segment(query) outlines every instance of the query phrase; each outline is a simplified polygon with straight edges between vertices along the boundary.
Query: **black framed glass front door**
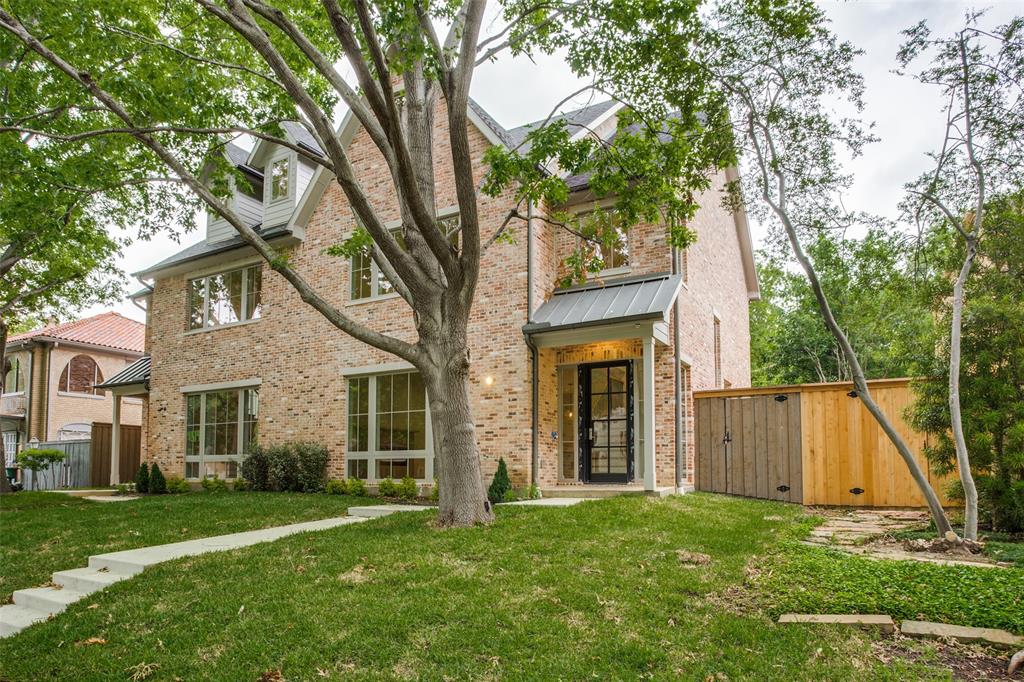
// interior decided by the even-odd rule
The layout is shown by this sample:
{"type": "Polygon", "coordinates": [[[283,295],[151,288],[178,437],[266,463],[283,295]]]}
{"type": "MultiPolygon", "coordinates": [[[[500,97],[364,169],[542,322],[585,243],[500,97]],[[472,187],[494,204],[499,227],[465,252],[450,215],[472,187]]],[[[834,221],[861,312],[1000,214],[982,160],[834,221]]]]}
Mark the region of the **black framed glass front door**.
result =
{"type": "Polygon", "coordinates": [[[633,422],[633,383],[632,364],[628,361],[611,362],[580,365],[578,379],[579,409],[580,477],[583,482],[626,483],[634,479],[633,422]]]}

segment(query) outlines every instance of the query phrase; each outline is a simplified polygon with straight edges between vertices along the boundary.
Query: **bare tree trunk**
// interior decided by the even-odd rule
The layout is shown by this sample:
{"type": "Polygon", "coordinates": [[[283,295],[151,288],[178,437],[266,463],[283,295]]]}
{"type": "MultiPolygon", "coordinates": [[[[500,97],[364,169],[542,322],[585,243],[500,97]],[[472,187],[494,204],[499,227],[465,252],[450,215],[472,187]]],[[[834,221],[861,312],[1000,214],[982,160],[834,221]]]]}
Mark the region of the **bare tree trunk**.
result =
{"type": "Polygon", "coordinates": [[[952,318],[950,342],[949,386],[948,396],[951,424],[960,478],[963,489],[965,503],[964,538],[977,540],[978,526],[978,495],[971,468],[964,434],[960,401],[961,342],[962,316],[964,301],[964,288],[977,253],[977,230],[965,237],[967,252],[962,267],[954,284],[952,304],[952,318]]]}
{"type": "MultiPolygon", "coordinates": [[[[439,497],[438,525],[444,527],[473,525],[479,523],[487,523],[493,520],[493,511],[485,493],[482,479],[479,454],[469,392],[469,362],[463,362],[421,369],[427,389],[435,438],[434,451],[439,497]]],[[[451,357],[446,351],[439,357],[451,357]]]]}
{"type": "MultiPolygon", "coordinates": [[[[0,393],[5,392],[6,388],[5,384],[6,378],[6,343],[8,335],[8,326],[6,320],[0,318],[0,393]]],[[[4,464],[4,470],[0,476],[0,494],[4,494],[14,492],[6,475],[6,454],[5,450],[3,454],[4,464]]],[[[0,446],[4,445],[0,442],[0,446]]]]}

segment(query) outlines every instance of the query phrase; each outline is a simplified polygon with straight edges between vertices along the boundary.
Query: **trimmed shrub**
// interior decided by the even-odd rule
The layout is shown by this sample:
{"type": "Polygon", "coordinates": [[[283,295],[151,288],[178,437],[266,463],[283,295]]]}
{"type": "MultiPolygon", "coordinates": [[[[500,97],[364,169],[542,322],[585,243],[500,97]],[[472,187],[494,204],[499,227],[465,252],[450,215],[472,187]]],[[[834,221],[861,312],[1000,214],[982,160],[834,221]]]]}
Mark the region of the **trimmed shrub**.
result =
{"type": "Polygon", "coordinates": [[[319,444],[307,442],[299,442],[290,445],[295,455],[298,468],[298,492],[320,492],[324,490],[327,480],[327,474],[326,470],[329,454],[326,447],[319,444]]]}
{"type": "Polygon", "coordinates": [[[149,491],[154,494],[163,494],[167,492],[166,480],[157,463],[154,463],[150,471],[149,482],[149,491]]]}
{"type": "Polygon", "coordinates": [[[268,490],[279,492],[299,491],[299,466],[293,450],[287,445],[275,445],[265,449],[268,465],[268,490]]]}
{"type": "Polygon", "coordinates": [[[497,470],[488,491],[488,498],[492,504],[504,501],[506,493],[512,489],[511,482],[508,473],[506,464],[503,458],[500,457],[497,470]]]}
{"type": "Polygon", "coordinates": [[[201,481],[201,486],[208,492],[225,492],[228,490],[227,483],[224,479],[213,477],[206,477],[205,475],[201,481]]]}
{"type": "Polygon", "coordinates": [[[143,462],[140,466],[135,476],[135,488],[138,493],[149,493],[149,468],[147,463],[143,462]]]}
{"type": "Polygon", "coordinates": [[[403,499],[410,500],[415,500],[419,495],[419,486],[414,478],[407,476],[406,475],[397,486],[397,495],[403,499]]]}
{"type": "Polygon", "coordinates": [[[248,481],[241,477],[234,479],[231,485],[232,491],[239,492],[247,491],[251,489],[251,485],[248,481]]]}
{"type": "Polygon", "coordinates": [[[389,478],[386,478],[378,483],[378,494],[383,497],[398,497],[398,487],[393,480],[389,478]]]}
{"type": "Polygon", "coordinates": [[[167,478],[165,483],[167,492],[174,494],[186,493],[191,492],[191,487],[188,482],[181,478],[176,476],[172,476],[167,478]]]}
{"type": "Polygon", "coordinates": [[[347,486],[346,481],[338,479],[330,479],[325,486],[325,493],[332,495],[342,495],[347,494],[347,486]]]}
{"type": "Polygon", "coordinates": [[[367,491],[365,483],[361,479],[355,478],[349,478],[345,483],[346,494],[353,496],[367,496],[367,491]]]}
{"type": "Polygon", "coordinates": [[[269,490],[269,463],[268,458],[264,449],[258,445],[254,445],[250,453],[243,461],[241,467],[241,475],[250,485],[252,490],[265,491],[269,490]]]}

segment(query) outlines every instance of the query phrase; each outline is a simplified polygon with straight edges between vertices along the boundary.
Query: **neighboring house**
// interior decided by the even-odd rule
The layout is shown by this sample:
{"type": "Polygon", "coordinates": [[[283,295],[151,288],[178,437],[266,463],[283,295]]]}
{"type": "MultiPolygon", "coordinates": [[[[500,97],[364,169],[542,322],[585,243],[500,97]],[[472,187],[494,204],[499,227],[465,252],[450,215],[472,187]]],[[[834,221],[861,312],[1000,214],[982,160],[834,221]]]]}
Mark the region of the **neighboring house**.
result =
{"type": "MultiPolygon", "coordinates": [[[[629,230],[624,248],[604,256],[610,268],[585,286],[557,290],[561,261],[575,247],[571,234],[539,220],[518,228],[514,243],[495,242],[484,254],[470,334],[473,361],[472,394],[484,475],[490,478],[500,458],[505,458],[516,486],[535,480],[550,494],[563,486],[611,482],[653,491],[674,485],[674,366],[670,313],[677,295],[680,302],[684,448],[692,483],[692,390],[750,384],[748,302],[759,295],[746,217],[722,208],[722,189],[732,170],[718,174],[693,223],[700,240],[682,255],[680,272],[673,275],[664,225],[642,225],[629,230]],[[534,416],[531,347],[537,347],[537,402],[534,416]],[[534,433],[538,466],[531,465],[534,433]]],[[[422,380],[407,363],[345,335],[299,299],[292,287],[217,219],[209,219],[206,239],[136,274],[153,286],[136,297],[148,301],[147,370],[132,369],[139,392],[149,383],[144,429],[145,455],[172,475],[233,477],[252,442],[316,441],[328,447],[330,476],[378,480],[409,475],[428,485],[434,477],[431,433],[422,380]]],[[[249,154],[230,148],[229,157],[243,172],[248,184],[234,199],[266,239],[290,252],[290,261],[319,292],[354,318],[399,337],[414,339],[411,311],[367,257],[346,261],[323,253],[357,228],[354,214],[333,178],[292,152],[261,140],[249,154]]],[[[400,227],[389,171],[367,135],[350,114],[338,130],[363,187],[390,227],[400,227]]],[[[469,111],[476,181],[487,171],[482,156],[491,145],[517,145],[530,127],[505,130],[473,102],[469,111]]],[[[435,124],[439,216],[458,221],[454,184],[443,164],[449,157],[444,106],[440,105],[435,124]]],[[[559,118],[575,134],[613,134],[618,106],[602,102],[559,118]]],[[[490,234],[513,206],[511,197],[479,197],[481,229],[490,234]]],[[[596,205],[585,178],[570,178],[569,209],[584,214],[596,205]]],[[[286,128],[291,142],[319,153],[316,144],[300,125],[286,128]]]]}
{"type": "MultiPolygon", "coordinates": [[[[3,393],[0,399],[0,422],[7,461],[30,440],[53,441],[89,438],[93,422],[110,422],[113,400],[106,390],[96,386],[142,357],[144,348],[144,325],[113,312],[109,312],[72,322],[50,325],[33,331],[11,335],[7,341],[3,393]]],[[[124,407],[123,423],[141,425],[142,401],[136,398],[124,407]]]]}

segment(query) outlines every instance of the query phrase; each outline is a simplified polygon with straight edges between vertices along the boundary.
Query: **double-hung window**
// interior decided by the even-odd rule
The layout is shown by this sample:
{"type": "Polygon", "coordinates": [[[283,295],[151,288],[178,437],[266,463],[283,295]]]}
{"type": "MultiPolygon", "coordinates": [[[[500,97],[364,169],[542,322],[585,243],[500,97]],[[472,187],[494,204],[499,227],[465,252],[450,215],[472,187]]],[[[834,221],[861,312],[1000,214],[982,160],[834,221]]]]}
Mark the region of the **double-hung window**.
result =
{"type": "Polygon", "coordinates": [[[627,229],[622,226],[618,211],[610,210],[590,211],[576,214],[575,219],[577,227],[581,232],[594,235],[598,242],[588,241],[582,244],[583,253],[590,258],[600,259],[602,272],[617,271],[621,272],[630,269],[630,259],[629,237],[627,229]]]}
{"type": "Polygon", "coordinates": [[[206,476],[224,478],[237,478],[238,467],[245,455],[249,453],[257,438],[258,410],[259,396],[257,387],[248,388],[221,390],[188,394],[186,398],[186,424],[185,469],[186,478],[194,479],[206,476]]]}
{"type": "Polygon", "coordinates": [[[426,394],[422,379],[418,372],[406,371],[398,373],[355,377],[348,379],[347,477],[373,480],[400,479],[408,476],[425,481],[432,473],[432,458],[426,402],[426,394]]]}
{"type": "MultiPolygon", "coordinates": [[[[363,300],[386,296],[394,292],[394,287],[372,257],[368,249],[352,258],[350,273],[350,300],[363,300]]],[[[459,243],[460,227],[460,217],[458,213],[454,213],[438,218],[439,222],[449,243],[457,248],[459,243]]],[[[401,248],[406,249],[401,225],[390,230],[401,248]]]]}
{"type": "Polygon", "coordinates": [[[261,318],[261,291],[262,281],[261,266],[256,264],[250,266],[212,275],[191,279],[188,286],[188,326],[190,330],[208,328],[248,321],[261,318]]]}

